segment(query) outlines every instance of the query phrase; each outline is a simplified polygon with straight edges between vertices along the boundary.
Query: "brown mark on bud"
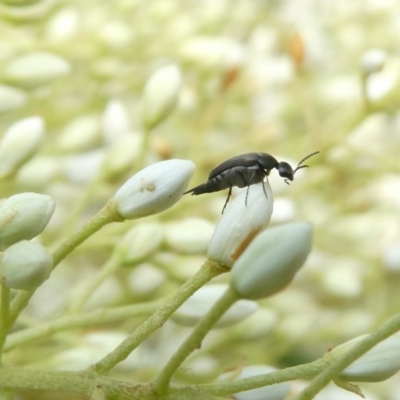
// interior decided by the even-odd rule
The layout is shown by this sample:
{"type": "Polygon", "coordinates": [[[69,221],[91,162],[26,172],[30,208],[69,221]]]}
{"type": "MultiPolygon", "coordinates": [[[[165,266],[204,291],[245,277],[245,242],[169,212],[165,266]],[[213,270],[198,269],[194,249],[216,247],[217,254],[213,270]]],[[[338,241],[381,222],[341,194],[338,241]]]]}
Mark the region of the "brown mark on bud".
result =
{"type": "Polygon", "coordinates": [[[257,236],[261,229],[261,227],[258,227],[250,232],[247,237],[243,240],[235,250],[230,256],[230,258],[234,261],[236,261],[242,254],[255,237],[257,236]]]}

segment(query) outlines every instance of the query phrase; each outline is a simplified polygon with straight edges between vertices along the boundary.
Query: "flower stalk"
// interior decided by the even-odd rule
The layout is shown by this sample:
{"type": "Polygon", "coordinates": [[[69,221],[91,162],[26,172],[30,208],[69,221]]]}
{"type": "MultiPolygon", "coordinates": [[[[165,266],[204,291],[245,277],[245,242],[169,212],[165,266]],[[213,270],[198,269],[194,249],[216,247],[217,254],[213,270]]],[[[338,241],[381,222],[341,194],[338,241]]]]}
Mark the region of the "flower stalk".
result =
{"type": "Polygon", "coordinates": [[[141,325],[130,334],[117,348],[90,368],[92,370],[103,375],[107,374],[118,364],[127,358],[134,349],[155,331],[163,325],[175,310],[179,308],[190,296],[211,279],[225,272],[229,272],[227,268],[219,263],[213,262],[209,260],[203,265],[201,269],[178,290],[170,299],[165,302],[164,306],[159,309],[153,314],[141,325]]]}

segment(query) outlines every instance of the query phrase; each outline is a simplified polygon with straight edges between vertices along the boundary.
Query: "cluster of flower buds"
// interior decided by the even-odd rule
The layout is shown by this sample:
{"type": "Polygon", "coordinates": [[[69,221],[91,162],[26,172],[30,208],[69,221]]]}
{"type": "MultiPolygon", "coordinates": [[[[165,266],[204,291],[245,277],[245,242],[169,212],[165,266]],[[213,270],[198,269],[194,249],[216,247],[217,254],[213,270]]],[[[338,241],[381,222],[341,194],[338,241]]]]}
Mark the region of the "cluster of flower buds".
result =
{"type": "Polygon", "coordinates": [[[38,287],[47,279],[50,274],[52,266],[52,256],[38,243],[28,241],[41,233],[47,225],[55,209],[55,204],[50,196],[34,193],[23,193],[15,195],[3,200],[0,204],[0,247],[3,252],[0,259],[0,283],[14,289],[32,290],[38,287]]]}
{"type": "Polygon", "coordinates": [[[248,299],[258,299],[269,296],[279,291],[292,281],[296,273],[304,263],[311,249],[312,229],[311,224],[304,222],[294,222],[263,230],[270,221],[273,207],[272,191],[268,182],[264,182],[250,187],[250,192],[244,191],[236,197],[223,215],[216,228],[208,250],[208,257],[232,268],[231,275],[231,285],[241,298],[248,299]]]}

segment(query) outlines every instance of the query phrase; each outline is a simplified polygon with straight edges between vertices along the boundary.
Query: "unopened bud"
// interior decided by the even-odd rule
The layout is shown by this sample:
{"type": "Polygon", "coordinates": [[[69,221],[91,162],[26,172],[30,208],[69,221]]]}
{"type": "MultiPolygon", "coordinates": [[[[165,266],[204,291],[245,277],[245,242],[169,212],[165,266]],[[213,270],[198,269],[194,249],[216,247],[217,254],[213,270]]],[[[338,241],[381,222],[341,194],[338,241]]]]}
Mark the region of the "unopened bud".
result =
{"type": "Polygon", "coordinates": [[[186,160],[172,159],[153,164],[141,170],[126,182],[117,192],[113,198],[112,201],[116,208],[117,213],[126,219],[135,219],[155,214],[163,211],[174,205],[181,197],[186,188],[193,173],[195,166],[192,161],[186,160]]]}
{"type": "Polygon", "coordinates": [[[312,232],[312,228],[310,224],[305,222],[293,222],[268,229],[264,231],[254,240],[241,257],[237,261],[232,269],[232,279],[231,284],[234,289],[242,298],[253,299],[259,299],[270,296],[279,291],[289,284],[292,280],[305,261],[311,249],[312,232]]]}
{"type": "Polygon", "coordinates": [[[132,161],[135,160],[140,150],[142,142],[142,137],[137,134],[135,135],[126,135],[113,142],[108,149],[102,165],[102,169],[105,175],[109,179],[114,179],[120,176],[132,167],[132,161]]]}
{"type": "Polygon", "coordinates": [[[38,52],[20,56],[14,60],[5,68],[4,75],[7,80],[20,84],[28,86],[33,86],[45,83],[54,79],[65,75],[69,73],[71,69],[69,62],[57,55],[45,52],[38,52]]]}
{"type": "Polygon", "coordinates": [[[142,112],[142,123],[147,130],[150,130],[159,124],[168,117],[175,107],[177,102],[181,85],[182,79],[181,73],[179,69],[176,65],[168,65],[158,70],[150,77],[145,86],[143,95],[142,112]]]}
{"type": "Polygon", "coordinates": [[[232,267],[235,262],[261,230],[267,226],[271,218],[273,207],[273,199],[271,187],[267,181],[250,187],[240,193],[226,209],[215,230],[210,243],[207,254],[209,258],[220,262],[228,267],[232,267]]]}
{"type": "MultiPolygon", "coordinates": [[[[364,354],[347,367],[340,375],[341,379],[352,382],[379,382],[388,379],[400,370],[400,334],[395,334],[382,341],[364,354]]],[[[362,335],[351,340],[336,347],[328,353],[329,357],[337,358],[345,354],[368,335],[362,335]]]]}
{"type": "Polygon", "coordinates": [[[103,138],[106,144],[110,144],[115,142],[131,132],[131,128],[127,112],[122,102],[118,100],[114,99],[108,103],[102,117],[103,138]]]}
{"type": "Polygon", "coordinates": [[[29,240],[40,234],[45,228],[54,212],[55,207],[55,203],[50,196],[34,193],[21,193],[0,201],[0,251],[13,244],[22,240],[29,240]]]}
{"type": "Polygon", "coordinates": [[[40,286],[50,275],[53,261],[52,257],[41,244],[24,240],[13,245],[5,250],[0,259],[0,282],[10,288],[14,289],[33,290],[40,286]]]}
{"type": "Polygon", "coordinates": [[[363,54],[360,63],[361,68],[363,72],[367,75],[381,71],[386,61],[386,54],[383,50],[377,49],[371,49],[363,54]]]}
{"type": "Polygon", "coordinates": [[[38,149],[42,141],[44,133],[44,123],[42,118],[38,117],[30,117],[17,122],[8,128],[3,137],[0,143],[0,178],[8,176],[17,171],[17,169],[32,157],[38,149]]]}
{"type": "Polygon", "coordinates": [[[138,224],[127,232],[117,246],[117,252],[121,258],[123,263],[132,264],[144,259],[152,254],[155,254],[158,248],[159,248],[164,237],[163,225],[156,222],[150,222],[146,223],[138,224]]]}

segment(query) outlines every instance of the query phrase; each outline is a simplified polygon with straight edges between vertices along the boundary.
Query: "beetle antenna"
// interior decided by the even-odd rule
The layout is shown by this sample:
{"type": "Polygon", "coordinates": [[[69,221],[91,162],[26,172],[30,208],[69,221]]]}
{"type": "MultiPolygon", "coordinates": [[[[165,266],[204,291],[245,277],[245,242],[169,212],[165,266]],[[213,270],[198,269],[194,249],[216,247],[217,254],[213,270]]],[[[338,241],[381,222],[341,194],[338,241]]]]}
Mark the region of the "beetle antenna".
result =
{"type": "MultiPolygon", "coordinates": [[[[302,163],[311,157],[319,153],[319,151],[315,151],[317,152],[312,153],[304,158],[299,162],[297,167],[296,168],[293,172],[293,174],[298,170],[302,168],[305,168],[309,166],[307,165],[301,165],[302,163]]],[[[288,183],[287,181],[286,183],[288,183]]]]}

